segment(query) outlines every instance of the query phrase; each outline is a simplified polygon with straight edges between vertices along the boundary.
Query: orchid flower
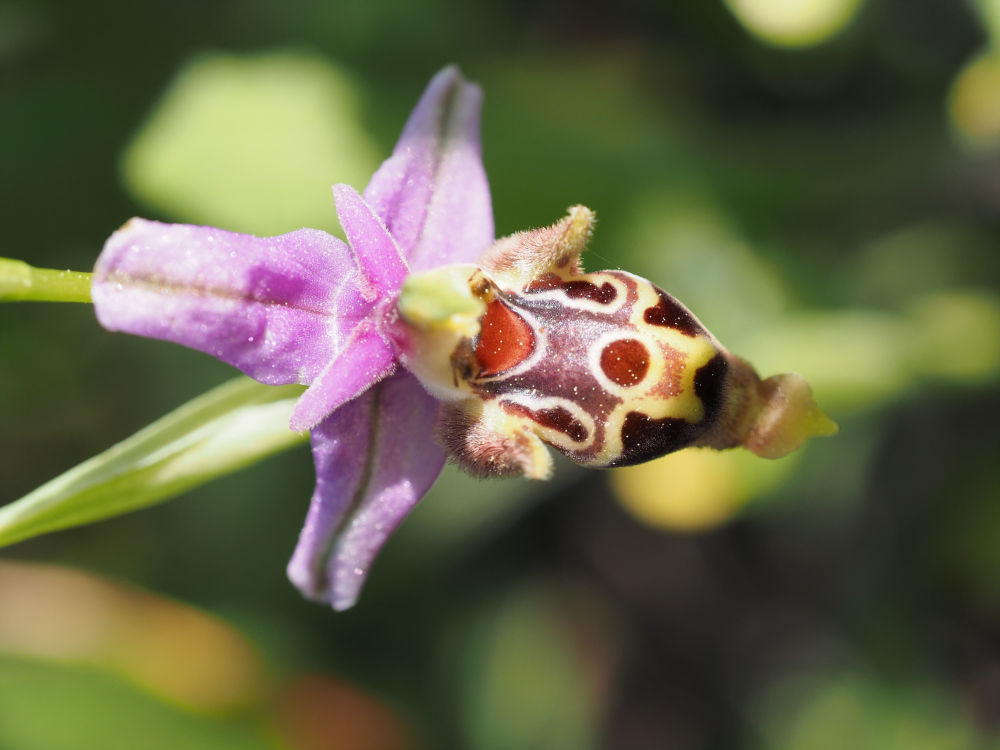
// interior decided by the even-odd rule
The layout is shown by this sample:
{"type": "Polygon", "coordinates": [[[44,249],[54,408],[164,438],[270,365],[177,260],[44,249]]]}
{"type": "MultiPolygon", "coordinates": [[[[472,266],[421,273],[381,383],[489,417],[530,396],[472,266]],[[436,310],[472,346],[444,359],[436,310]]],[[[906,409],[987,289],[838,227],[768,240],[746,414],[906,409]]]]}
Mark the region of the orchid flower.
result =
{"type": "Polygon", "coordinates": [[[291,429],[310,432],[317,482],[297,547],[288,566],[289,577],[304,595],[340,610],[354,605],[376,554],[441,472],[447,456],[475,475],[545,478],[552,472],[551,446],[584,466],[603,468],[638,463],[691,445],[722,449],[741,446],[770,459],[794,450],[810,435],[831,434],[837,427],[818,409],[804,380],[793,373],[761,379],[748,363],[727,351],[686,307],[654,284],[623,271],[584,272],[580,259],[593,230],[594,212],[576,205],[554,225],[494,240],[492,213],[479,139],[481,91],[449,67],[433,78],[405,127],[392,156],[381,165],[361,195],[348,185],[334,185],[334,202],[347,242],[310,228],[267,239],[213,228],[132,219],[108,239],[95,267],[91,292],[99,322],[109,329],[179,343],[215,356],[264,384],[307,384],[291,415],[291,429]]]}

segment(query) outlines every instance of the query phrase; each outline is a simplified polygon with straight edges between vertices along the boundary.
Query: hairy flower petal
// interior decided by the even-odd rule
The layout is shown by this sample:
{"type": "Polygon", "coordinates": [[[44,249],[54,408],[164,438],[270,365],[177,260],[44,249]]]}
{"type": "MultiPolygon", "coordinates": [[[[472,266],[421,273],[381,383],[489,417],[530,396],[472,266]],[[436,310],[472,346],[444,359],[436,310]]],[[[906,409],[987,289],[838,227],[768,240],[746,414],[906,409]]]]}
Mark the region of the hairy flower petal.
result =
{"type": "Polygon", "coordinates": [[[304,525],[295,550],[287,568],[288,578],[308,598],[320,601],[330,601],[330,594],[326,574],[326,562],[344,519],[362,488],[369,470],[368,462],[362,458],[368,453],[372,427],[373,397],[369,392],[346,404],[312,430],[310,434],[316,471],[316,484],[304,525]]]}
{"type": "MultiPolygon", "coordinates": [[[[376,332],[368,330],[354,336],[336,357],[332,359],[299,400],[293,412],[290,425],[294,431],[310,430],[336,409],[365,391],[393,372],[396,367],[394,351],[376,332]]],[[[368,326],[359,326],[357,330],[368,326]]]]}
{"type": "Polygon", "coordinates": [[[109,238],[96,264],[92,292],[97,317],[105,328],[175,342],[212,355],[266,384],[310,383],[326,366],[373,303],[360,295],[357,267],[346,244],[319,230],[305,229],[276,237],[263,238],[210,228],[133,219],[109,238]]]}
{"type": "Polygon", "coordinates": [[[369,293],[380,295],[384,298],[394,296],[407,276],[408,269],[395,242],[381,220],[351,186],[337,183],[333,188],[335,203],[339,219],[356,259],[359,269],[370,287],[369,293]]]}
{"type": "Polygon", "coordinates": [[[432,79],[408,121],[391,157],[376,172],[364,193],[364,198],[381,218],[401,249],[412,270],[417,271],[442,265],[474,261],[495,239],[488,181],[482,163],[479,131],[482,93],[479,87],[464,80],[455,66],[443,70],[432,79]]]}
{"type": "Polygon", "coordinates": [[[445,459],[442,449],[429,439],[438,406],[411,375],[401,371],[362,396],[346,404],[312,431],[313,451],[317,469],[317,484],[302,534],[288,568],[289,578],[305,595],[344,610],[354,604],[377,552],[438,476],[445,459]]]}

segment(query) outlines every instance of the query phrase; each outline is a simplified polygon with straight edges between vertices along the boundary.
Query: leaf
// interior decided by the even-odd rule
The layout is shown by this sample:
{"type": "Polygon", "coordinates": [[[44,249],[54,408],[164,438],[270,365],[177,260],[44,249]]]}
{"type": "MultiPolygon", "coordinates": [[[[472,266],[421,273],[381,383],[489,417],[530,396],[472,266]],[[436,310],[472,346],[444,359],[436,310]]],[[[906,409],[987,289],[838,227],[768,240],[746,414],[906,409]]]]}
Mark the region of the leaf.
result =
{"type": "Polygon", "coordinates": [[[214,478],[228,474],[306,440],[307,436],[290,431],[289,418],[302,386],[265,386],[240,376],[196,398],[104,452],[67,471],[22,498],[0,508],[0,547],[45,533],[112,517],[163,501],[214,478]]]}
{"type": "Polygon", "coordinates": [[[197,748],[201,750],[274,750],[277,746],[263,730],[249,721],[200,716],[146,694],[118,677],[89,667],[0,655],[0,745],[7,750],[123,750],[141,747],[145,750],[168,750],[174,748],[197,748]]]}
{"type": "Polygon", "coordinates": [[[122,169],[126,185],[140,201],[170,215],[197,224],[208,224],[266,236],[305,226],[335,231],[337,226],[330,193],[332,179],[362,186],[379,162],[380,149],[364,127],[361,89],[346,72],[321,57],[288,52],[258,55],[207,54],[194,59],[182,69],[124,155],[122,169]]]}

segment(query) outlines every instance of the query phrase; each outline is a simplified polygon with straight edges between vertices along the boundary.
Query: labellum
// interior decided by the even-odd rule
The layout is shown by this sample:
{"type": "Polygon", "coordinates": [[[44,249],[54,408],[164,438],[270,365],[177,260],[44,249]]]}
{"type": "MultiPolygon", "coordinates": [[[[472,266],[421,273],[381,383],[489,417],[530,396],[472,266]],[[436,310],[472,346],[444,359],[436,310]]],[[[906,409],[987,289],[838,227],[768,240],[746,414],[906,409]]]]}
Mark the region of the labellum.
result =
{"type": "Polygon", "coordinates": [[[548,444],[581,465],[597,468],[624,466],[646,461],[691,445],[721,449],[742,446],[761,456],[774,459],[796,449],[810,436],[833,434],[838,429],[815,404],[809,386],[798,374],[782,374],[762,380],[746,361],[728,352],[686,307],[652,283],[622,270],[584,273],[579,260],[593,227],[594,214],[578,205],[551,227],[519,233],[497,241],[476,265],[449,266],[410,276],[400,294],[393,334],[404,362],[430,392],[444,401],[437,427],[439,441],[461,466],[475,475],[521,475],[544,479],[552,470],[548,444]]]}

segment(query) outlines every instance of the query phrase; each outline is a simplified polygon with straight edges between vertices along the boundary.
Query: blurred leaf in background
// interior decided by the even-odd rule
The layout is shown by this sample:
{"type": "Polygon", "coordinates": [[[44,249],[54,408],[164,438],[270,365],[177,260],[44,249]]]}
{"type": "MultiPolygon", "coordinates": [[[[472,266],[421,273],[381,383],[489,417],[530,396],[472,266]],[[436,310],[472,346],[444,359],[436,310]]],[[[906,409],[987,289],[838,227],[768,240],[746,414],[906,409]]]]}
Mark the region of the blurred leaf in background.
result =
{"type": "Polygon", "coordinates": [[[769,750],[832,750],[849,747],[865,750],[971,750],[984,747],[980,740],[962,719],[960,712],[942,691],[931,686],[918,684],[898,685],[885,684],[868,675],[848,672],[843,674],[817,675],[790,680],[774,688],[761,702],[762,748],[769,750]]]}
{"type": "Polygon", "coordinates": [[[5,750],[153,748],[264,749],[314,750],[333,746],[364,750],[402,750],[416,746],[413,730],[388,707],[350,685],[317,675],[299,675],[287,681],[276,678],[249,640],[230,625],[186,605],[72,569],[10,562],[0,564],[0,744],[5,750]]]}
{"type": "Polygon", "coordinates": [[[329,184],[334,180],[362,187],[383,157],[360,123],[360,97],[355,84],[329,60],[298,54],[275,54],[247,57],[219,54],[200,56],[184,68],[126,151],[123,162],[124,181],[139,199],[155,209],[193,223],[214,225],[235,231],[264,235],[281,234],[304,226],[328,230],[337,227],[329,184]]]}
{"type": "Polygon", "coordinates": [[[265,669],[252,645],[234,629],[194,609],[78,571],[58,567],[5,562],[0,565],[0,596],[3,602],[0,623],[0,651],[13,656],[38,658],[99,668],[118,675],[169,702],[207,714],[232,713],[259,699],[264,695],[265,669]]]}
{"type": "Polygon", "coordinates": [[[560,600],[555,591],[537,590],[516,590],[492,604],[473,621],[469,621],[457,641],[461,649],[456,655],[464,688],[458,697],[466,738],[464,747],[488,750],[516,747],[540,747],[584,750],[596,746],[600,687],[594,680],[607,676],[609,654],[586,649],[587,640],[573,638],[598,626],[599,620],[577,624],[567,621],[564,613],[553,605],[560,600]]]}

